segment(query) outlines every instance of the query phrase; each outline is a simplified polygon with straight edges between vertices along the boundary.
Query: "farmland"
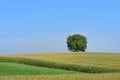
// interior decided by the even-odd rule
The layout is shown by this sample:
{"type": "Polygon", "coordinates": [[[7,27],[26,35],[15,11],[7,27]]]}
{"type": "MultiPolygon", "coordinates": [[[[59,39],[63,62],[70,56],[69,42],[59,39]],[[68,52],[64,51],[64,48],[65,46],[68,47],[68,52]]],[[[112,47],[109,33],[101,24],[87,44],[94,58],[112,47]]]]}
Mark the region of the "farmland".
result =
{"type": "Polygon", "coordinates": [[[7,79],[11,80],[15,80],[18,78],[21,80],[57,80],[79,80],[119,80],[120,76],[120,54],[104,53],[32,53],[30,54],[13,54],[1,55],[0,60],[1,61],[0,65],[1,71],[0,76],[0,80],[7,80],[7,79]],[[5,72],[5,68],[8,73],[3,75],[2,71],[3,72],[5,72]],[[20,72],[19,68],[22,69],[20,72]],[[15,68],[13,70],[11,68],[15,68]],[[4,69],[2,69],[3,67],[4,67],[4,69]],[[3,66],[7,66],[5,67],[3,66]],[[11,70],[13,71],[9,71],[11,70]],[[15,75],[16,74],[18,75],[15,75]],[[30,75],[32,76],[29,76],[30,75]]]}
{"type": "Polygon", "coordinates": [[[45,68],[41,67],[37,67],[25,65],[12,63],[5,63],[1,62],[3,63],[0,62],[0,75],[4,75],[2,76],[9,75],[29,75],[44,74],[48,74],[46,75],[53,74],[75,74],[79,72],[77,72],[69,71],[57,69],[45,68]]]}
{"type": "Polygon", "coordinates": [[[26,75],[20,76],[2,76],[1,75],[0,80],[119,80],[120,78],[120,74],[118,73],[106,73],[104,74],[79,74],[75,75],[77,74],[73,74],[59,75],[36,75],[28,76],[30,75],[24,76],[26,75]]]}
{"type": "Polygon", "coordinates": [[[104,67],[111,68],[120,68],[120,54],[104,53],[39,53],[41,54],[37,53],[34,53],[30,54],[18,54],[14,55],[16,54],[8,55],[3,55],[5,56],[14,57],[23,58],[27,58],[41,60],[56,62],[60,63],[71,64],[81,65],[90,66],[104,67]]]}

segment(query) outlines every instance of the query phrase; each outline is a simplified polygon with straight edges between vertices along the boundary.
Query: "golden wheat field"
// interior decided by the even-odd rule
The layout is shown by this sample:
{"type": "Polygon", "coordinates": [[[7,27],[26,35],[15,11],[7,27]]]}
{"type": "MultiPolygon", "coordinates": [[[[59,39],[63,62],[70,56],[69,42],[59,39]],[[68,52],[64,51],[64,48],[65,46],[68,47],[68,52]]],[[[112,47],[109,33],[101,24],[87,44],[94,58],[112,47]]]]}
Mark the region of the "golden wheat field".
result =
{"type": "MultiPolygon", "coordinates": [[[[13,57],[24,58],[28,58],[40,60],[50,61],[59,63],[74,64],[78,65],[93,66],[102,67],[111,68],[115,68],[120,69],[120,54],[104,53],[32,53],[30,54],[14,54],[0,55],[2,56],[13,57]]],[[[120,80],[120,73],[116,72],[118,73],[100,73],[95,74],[91,73],[83,74],[71,74],[49,75],[31,75],[33,76],[28,75],[24,76],[26,75],[21,76],[17,75],[19,76],[0,76],[0,80],[120,80]]]]}
{"type": "Polygon", "coordinates": [[[26,76],[0,76],[0,80],[120,80],[120,73],[105,73],[103,74],[79,74],[75,75],[77,74],[73,75],[75,74],[70,75],[72,74],[64,75],[38,75],[28,76],[30,75],[26,76]]]}
{"type": "Polygon", "coordinates": [[[17,54],[5,55],[3,56],[16,57],[29,58],[43,60],[55,62],[61,63],[72,64],[80,65],[91,66],[103,67],[114,68],[120,68],[120,54],[104,53],[33,53],[31,54],[17,54]]]}

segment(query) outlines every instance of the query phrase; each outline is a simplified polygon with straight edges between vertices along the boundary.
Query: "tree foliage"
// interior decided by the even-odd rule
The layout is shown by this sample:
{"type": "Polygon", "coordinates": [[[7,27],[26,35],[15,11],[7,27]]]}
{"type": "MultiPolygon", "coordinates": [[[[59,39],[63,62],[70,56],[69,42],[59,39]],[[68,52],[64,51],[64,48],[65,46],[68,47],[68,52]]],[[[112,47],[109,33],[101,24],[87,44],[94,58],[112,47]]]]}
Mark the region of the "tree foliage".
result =
{"type": "Polygon", "coordinates": [[[70,36],[67,38],[67,46],[69,50],[70,51],[77,52],[81,51],[85,51],[85,50],[87,47],[87,38],[83,35],[79,34],[75,34],[70,36]]]}

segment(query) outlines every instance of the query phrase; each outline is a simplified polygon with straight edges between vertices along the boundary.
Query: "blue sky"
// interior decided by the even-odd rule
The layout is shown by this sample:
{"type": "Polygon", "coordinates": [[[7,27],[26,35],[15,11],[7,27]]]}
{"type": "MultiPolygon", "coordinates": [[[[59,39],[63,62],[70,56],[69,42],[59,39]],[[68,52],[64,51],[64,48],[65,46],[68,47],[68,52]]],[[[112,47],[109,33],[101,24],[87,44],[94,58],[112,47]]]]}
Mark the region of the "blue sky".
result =
{"type": "Polygon", "coordinates": [[[0,3],[0,52],[1,54],[6,53],[20,53],[41,52],[64,52],[68,51],[66,45],[66,39],[69,35],[77,33],[82,34],[84,34],[88,39],[88,46],[87,51],[92,52],[112,52],[119,53],[120,51],[120,1],[118,0],[1,0],[0,3]]]}

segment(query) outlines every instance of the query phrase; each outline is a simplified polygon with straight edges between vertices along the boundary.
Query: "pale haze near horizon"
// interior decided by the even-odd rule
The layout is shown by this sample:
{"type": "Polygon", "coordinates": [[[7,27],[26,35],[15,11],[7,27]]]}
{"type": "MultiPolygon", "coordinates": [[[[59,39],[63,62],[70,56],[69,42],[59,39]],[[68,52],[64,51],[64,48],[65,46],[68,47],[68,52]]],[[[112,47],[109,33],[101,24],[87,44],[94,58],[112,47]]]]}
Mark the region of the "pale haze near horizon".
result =
{"type": "Polygon", "coordinates": [[[94,0],[88,1],[90,0],[81,1],[77,0],[71,1],[73,0],[62,0],[58,1],[54,0],[49,1],[49,0],[42,1],[38,0],[33,1],[25,0],[15,1],[17,0],[2,0],[4,1],[0,1],[0,54],[11,53],[23,53],[44,52],[68,52],[67,46],[66,44],[66,40],[69,35],[76,34],[82,34],[86,36],[88,40],[88,47],[86,51],[89,52],[107,52],[120,53],[120,46],[119,48],[120,42],[120,12],[120,1],[118,0],[113,1],[107,0],[102,0],[98,1],[94,0]]]}

